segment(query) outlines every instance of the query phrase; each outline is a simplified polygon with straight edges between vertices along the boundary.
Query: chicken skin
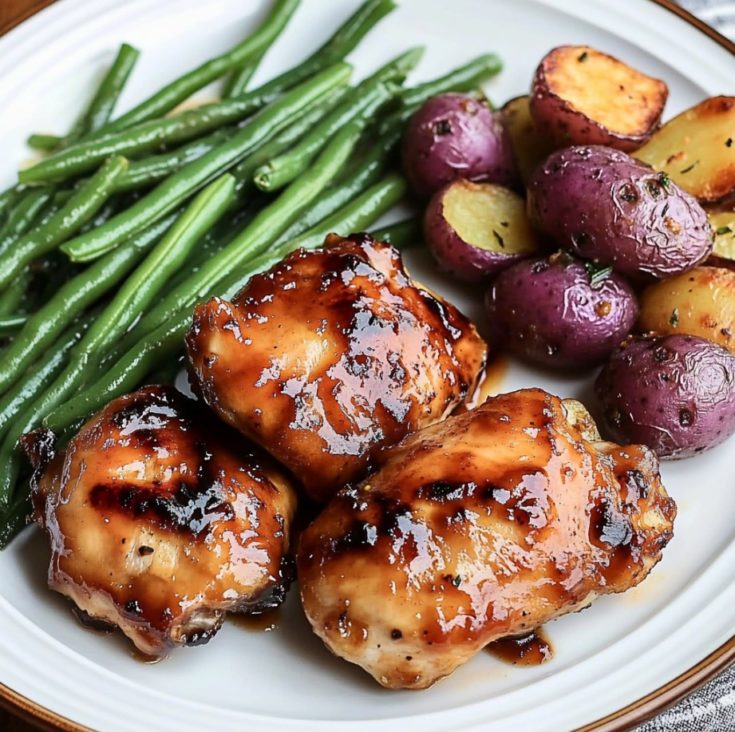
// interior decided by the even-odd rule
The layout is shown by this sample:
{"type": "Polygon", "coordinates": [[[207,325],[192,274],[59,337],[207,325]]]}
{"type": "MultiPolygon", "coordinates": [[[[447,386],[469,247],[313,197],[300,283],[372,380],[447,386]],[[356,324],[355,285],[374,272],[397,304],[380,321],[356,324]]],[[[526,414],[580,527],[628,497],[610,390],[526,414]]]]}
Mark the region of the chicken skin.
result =
{"type": "Polygon", "coordinates": [[[296,476],[312,500],[325,501],[346,483],[361,478],[380,449],[398,442],[408,433],[441,420],[473,392],[486,359],[486,347],[473,326],[457,309],[413,283],[406,273],[398,251],[365,235],[356,235],[346,240],[332,235],[322,249],[296,251],[266,273],[257,276],[230,302],[215,298],[197,308],[187,339],[193,386],[220,417],[266,449],[296,476]]]}
{"type": "Polygon", "coordinates": [[[237,434],[208,415],[206,410],[170,387],[151,386],[115,400],[87,422],[62,453],[54,455],[48,433],[32,433],[25,438],[25,446],[37,468],[32,485],[36,519],[47,532],[51,546],[48,586],[70,598],[88,619],[118,626],[144,655],[161,656],[174,646],[204,643],[219,629],[226,611],[255,612],[280,603],[288,580],[288,530],[295,508],[295,494],[284,475],[237,434]]]}
{"type": "Polygon", "coordinates": [[[653,568],[671,537],[676,508],[660,482],[657,459],[647,447],[637,445],[622,447],[601,441],[581,404],[562,400],[536,388],[494,397],[477,408],[416,433],[386,452],[377,471],[361,484],[341,490],[302,535],[298,556],[298,573],[304,609],[313,629],[333,653],[364,668],[384,687],[421,689],[446,676],[493,640],[527,633],[555,617],[582,608],[598,595],[621,592],[641,582],[653,568]]]}

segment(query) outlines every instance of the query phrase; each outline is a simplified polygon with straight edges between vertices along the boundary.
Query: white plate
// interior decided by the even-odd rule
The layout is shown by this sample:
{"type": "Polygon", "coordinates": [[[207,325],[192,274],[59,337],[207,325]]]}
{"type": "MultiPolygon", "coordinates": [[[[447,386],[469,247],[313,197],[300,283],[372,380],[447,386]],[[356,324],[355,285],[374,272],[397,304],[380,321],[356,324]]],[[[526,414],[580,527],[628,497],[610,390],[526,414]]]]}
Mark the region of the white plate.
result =
{"type": "MultiPolygon", "coordinates": [[[[46,549],[39,533],[30,529],[0,557],[0,681],[23,696],[78,723],[105,730],[222,729],[275,730],[388,730],[509,729],[561,730],[591,722],[640,698],[695,664],[733,635],[735,598],[735,485],[732,440],[700,458],[663,466],[665,482],[680,508],[675,537],[651,577],[637,590],[598,601],[588,611],[563,618],[547,627],[557,653],[553,661],[537,668],[512,668],[484,653],[427,692],[389,692],[378,687],[360,669],[332,658],[307,628],[293,593],[278,631],[256,634],[230,622],[207,647],[180,650],[159,665],[147,666],[133,659],[129,646],[117,637],[102,637],[78,627],[63,600],[45,589],[46,549]]],[[[671,90],[667,117],[709,95],[734,92],[735,62],[729,52],[663,8],[645,0],[407,0],[370,35],[353,56],[360,74],[410,45],[425,43],[429,50],[415,78],[430,78],[482,51],[499,51],[507,69],[487,87],[497,103],[526,91],[536,63],[550,47],[564,43],[589,43],[667,81],[671,90]]],[[[119,42],[126,40],[143,49],[142,59],[122,102],[124,108],[174,76],[235,43],[262,15],[268,3],[257,0],[63,0],[0,40],[0,184],[10,183],[16,166],[29,156],[22,142],[30,130],[64,131],[87,97],[119,42]]],[[[258,74],[261,79],[292,64],[319,44],[358,2],[307,0],[258,74]]],[[[551,376],[513,365],[502,388],[540,385],[562,396],[587,396],[591,380],[551,376]]],[[[423,258],[410,257],[414,271],[474,316],[482,317],[474,289],[440,279],[423,258]]]]}

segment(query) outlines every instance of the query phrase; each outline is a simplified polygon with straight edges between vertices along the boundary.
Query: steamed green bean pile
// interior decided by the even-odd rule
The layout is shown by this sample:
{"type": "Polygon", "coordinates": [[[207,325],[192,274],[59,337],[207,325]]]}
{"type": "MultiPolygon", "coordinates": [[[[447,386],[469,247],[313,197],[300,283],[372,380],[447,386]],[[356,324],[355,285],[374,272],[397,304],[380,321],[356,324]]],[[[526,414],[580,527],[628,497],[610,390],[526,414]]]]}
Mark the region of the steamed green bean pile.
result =
{"type": "MultiPolygon", "coordinates": [[[[409,88],[403,84],[422,57],[423,48],[408,49],[356,84],[347,57],[377,23],[394,9],[394,0],[367,0],[322,46],[295,66],[253,89],[248,87],[260,63],[296,12],[300,0],[274,0],[262,25],[234,47],[176,79],[128,111],[115,117],[116,104],[141,52],[124,43],[90,102],[66,134],[31,133],[27,143],[45,157],[19,173],[17,184],[0,194],[0,546],[4,546],[26,523],[29,469],[19,444],[22,434],[39,429],[50,429],[60,444],[97,408],[155,376],[173,373],[195,304],[214,295],[231,296],[254,276],[296,249],[318,247],[330,231],[345,234],[366,229],[404,197],[407,186],[393,164],[404,120],[426,97],[442,91],[468,91],[501,69],[497,56],[485,55],[438,79],[409,88]],[[176,107],[217,79],[223,82],[221,100],[180,111],[176,107]]],[[[380,236],[400,247],[417,236],[414,219],[380,230],[380,236]]]]}

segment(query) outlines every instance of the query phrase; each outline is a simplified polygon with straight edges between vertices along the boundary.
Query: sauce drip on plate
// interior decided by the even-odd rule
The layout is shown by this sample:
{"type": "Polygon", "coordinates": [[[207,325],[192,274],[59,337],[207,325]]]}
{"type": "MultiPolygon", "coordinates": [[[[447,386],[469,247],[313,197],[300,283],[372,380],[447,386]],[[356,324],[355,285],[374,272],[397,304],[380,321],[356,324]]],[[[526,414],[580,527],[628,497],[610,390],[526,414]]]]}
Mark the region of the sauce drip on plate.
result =
{"type": "Polygon", "coordinates": [[[256,614],[229,614],[227,622],[232,622],[240,627],[252,632],[268,632],[278,629],[280,622],[280,608],[275,609],[264,613],[256,614]]]}
{"type": "Polygon", "coordinates": [[[526,635],[506,638],[494,642],[487,646],[487,651],[497,658],[513,665],[532,666],[539,665],[553,659],[553,649],[550,642],[544,635],[540,628],[526,635]]]}
{"type": "Polygon", "coordinates": [[[504,356],[500,355],[495,357],[487,364],[480,384],[479,384],[475,398],[475,404],[480,405],[491,396],[495,396],[499,394],[509,368],[509,360],[504,356]]]}

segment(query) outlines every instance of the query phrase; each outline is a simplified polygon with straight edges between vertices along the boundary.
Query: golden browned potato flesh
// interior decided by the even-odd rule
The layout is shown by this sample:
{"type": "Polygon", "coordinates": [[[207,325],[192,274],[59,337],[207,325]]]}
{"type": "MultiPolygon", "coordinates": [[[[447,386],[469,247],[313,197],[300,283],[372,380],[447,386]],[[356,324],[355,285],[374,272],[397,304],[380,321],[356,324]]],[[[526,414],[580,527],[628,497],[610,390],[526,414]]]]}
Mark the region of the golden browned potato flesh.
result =
{"type": "Polygon", "coordinates": [[[551,141],[543,137],[537,130],[532,118],[530,108],[530,97],[526,95],[509,100],[501,109],[501,115],[503,123],[509,134],[518,171],[524,184],[528,181],[533,171],[555,148],[551,141]]]}
{"type": "Polygon", "coordinates": [[[675,117],[660,128],[645,145],[635,152],[634,156],[658,170],[664,172],[682,188],[700,200],[706,202],[717,201],[735,191],[735,97],[717,96],[706,100],[675,117]]]}
{"type": "Polygon", "coordinates": [[[607,145],[625,151],[633,150],[647,140],[659,124],[668,95],[668,87],[663,81],[647,75],[608,55],[588,46],[559,46],[547,54],[538,66],[533,80],[530,107],[535,124],[541,134],[551,139],[558,145],[579,145],[596,144],[607,145]]]}
{"type": "Polygon", "coordinates": [[[722,267],[702,266],[650,286],[642,293],[639,323],[640,330],[666,334],[683,334],[696,336],[709,340],[735,352],[735,271],[722,267]]]}
{"type": "Polygon", "coordinates": [[[444,418],[473,393],[486,359],[486,347],[472,323],[453,306],[415,284],[405,272],[399,251],[364,234],[345,239],[333,235],[322,249],[296,251],[267,272],[255,277],[231,302],[215,298],[197,308],[186,340],[194,386],[219,416],[265,448],[295,475],[313,499],[324,502],[346,483],[361,478],[380,450],[401,440],[408,433],[444,418]]]}
{"type": "Polygon", "coordinates": [[[708,262],[719,266],[724,266],[730,268],[735,268],[735,211],[719,211],[717,212],[710,212],[708,215],[714,236],[713,252],[708,262]]]}
{"type": "Polygon", "coordinates": [[[303,606],[313,629],[334,654],[361,666],[384,687],[422,689],[445,677],[489,643],[500,638],[524,634],[558,616],[582,608],[598,595],[621,592],[641,582],[655,565],[671,536],[676,509],[661,483],[655,453],[641,445],[620,446],[601,441],[582,405],[566,402],[537,388],[494,397],[479,407],[411,435],[383,456],[376,472],[360,484],[341,491],[302,535],[297,557],[303,606]]]}
{"type": "Polygon", "coordinates": [[[251,612],[270,607],[282,601],[290,575],[286,561],[290,525],[295,509],[295,495],[290,480],[272,461],[197,404],[172,388],[151,386],[114,400],[83,426],[64,451],[54,456],[46,432],[32,433],[23,439],[37,466],[33,489],[36,518],[47,533],[51,547],[48,586],[71,599],[88,619],[119,627],[145,655],[162,656],[173,646],[200,644],[210,639],[220,626],[227,611],[251,612]]]}

